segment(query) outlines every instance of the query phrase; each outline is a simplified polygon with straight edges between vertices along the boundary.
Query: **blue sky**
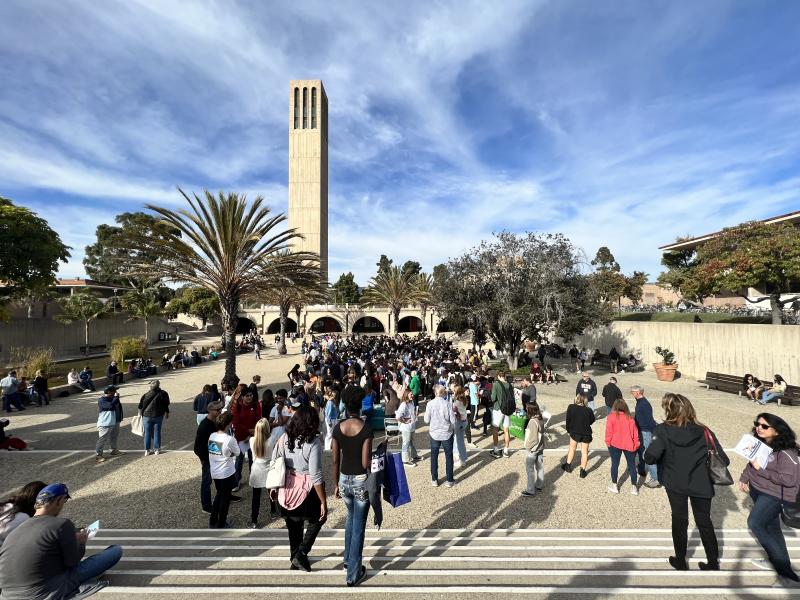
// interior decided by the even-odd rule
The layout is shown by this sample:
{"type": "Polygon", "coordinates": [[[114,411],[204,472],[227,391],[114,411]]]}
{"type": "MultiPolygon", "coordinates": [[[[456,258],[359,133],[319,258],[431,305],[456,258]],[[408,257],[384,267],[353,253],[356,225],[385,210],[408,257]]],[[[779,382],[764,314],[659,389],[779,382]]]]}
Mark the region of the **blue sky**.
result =
{"type": "Polygon", "coordinates": [[[288,80],[295,78],[322,78],[330,104],[330,279],[350,269],[363,286],[374,273],[378,255],[419,260],[425,269],[460,254],[499,229],[564,232],[591,257],[599,246],[609,245],[625,271],[644,270],[654,279],[660,270],[658,247],[681,235],[705,233],[727,225],[800,209],[800,2],[651,1],[345,2],[8,0],[0,8],[0,194],[39,212],[74,250],[61,276],[82,275],[83,246],[93,242],[96,225],[149,203],[179,206],[178,185],[187,190],[222,189],[263,195],[279,211],[286,211],[288,80]]]}

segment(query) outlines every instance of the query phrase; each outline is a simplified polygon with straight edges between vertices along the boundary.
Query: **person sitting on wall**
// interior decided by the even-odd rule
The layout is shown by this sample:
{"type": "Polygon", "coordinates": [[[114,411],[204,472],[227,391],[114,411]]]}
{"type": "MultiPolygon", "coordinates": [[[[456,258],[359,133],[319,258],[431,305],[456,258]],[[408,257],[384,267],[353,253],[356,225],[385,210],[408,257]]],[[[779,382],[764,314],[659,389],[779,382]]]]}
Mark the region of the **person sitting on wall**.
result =
{"type": "Polygon", "coordinates": [[[87,364],[78,375],[78,384],[85,392],[89,391],[96,392],[96,387],[92,379],[93,378],[93,374],[89,366],[87,364]]]}

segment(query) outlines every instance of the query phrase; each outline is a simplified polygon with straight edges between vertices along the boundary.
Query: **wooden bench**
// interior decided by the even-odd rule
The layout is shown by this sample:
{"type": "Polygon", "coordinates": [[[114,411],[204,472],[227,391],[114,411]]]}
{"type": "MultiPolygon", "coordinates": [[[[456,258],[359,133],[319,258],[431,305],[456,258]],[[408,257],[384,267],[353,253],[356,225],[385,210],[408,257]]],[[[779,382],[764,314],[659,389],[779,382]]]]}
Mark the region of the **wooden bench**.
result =
{"type": "Polygon", "coordinates": [[[743,380],[741,376],[711,372],[707,372],[704,380],[700,380],[699,383],[704,384],[707,389],[713,389],[742,395],[744,389],[742,384],[743,380]]]}
{"type": "Polygon", "coordinates": [[[800,405],[800,386],[787,385],[786,391],[784,395],[780,400],[781,404],[790,406],[795,405],[800,405]]]}

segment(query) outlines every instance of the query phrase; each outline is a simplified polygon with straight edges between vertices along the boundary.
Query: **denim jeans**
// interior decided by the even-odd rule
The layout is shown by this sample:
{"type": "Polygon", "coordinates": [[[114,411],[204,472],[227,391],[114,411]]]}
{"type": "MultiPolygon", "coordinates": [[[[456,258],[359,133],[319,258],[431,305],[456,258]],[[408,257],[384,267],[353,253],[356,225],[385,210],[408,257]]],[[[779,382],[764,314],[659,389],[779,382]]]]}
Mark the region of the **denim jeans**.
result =
{"type": "Polygon", "coordinates": [[[776,497],[760,492],[750,486],[750,495],[753,501],[753,507],[747,521],[748,527],[766,552],[770,561],[779,575],[797,582],[798,576],[792,569],[786,542],[782,531],[780,518],[782,506],[782,501],[776,497]]]}
{"type": "Polygon", "coordinates": [[[418,458],[418,453],[414,443],[414,433],[410,425],[408,426],[401,425],[400,430],[402,441],[401,455],[403,463],[410,463],[413,459],[418,458]]]}
{"type": "MultiPolygon", "coordinates": [[[[239,486],[241,482],[244,462],[245,453],[241,453],[236,457],[235,464],[235,468],[236,486],[239,486]]],[[[251,470],[252,464],[253,459],[251,450],[249,448],[246,453],[248,461],[248,465],[251,470]]]]}
{"type": "Polygon", "coordinates": [[[117,443],[120,427],[120,423],[116,423],[109,427],[98,427],[98,431],[99,435],[95,450],[98,456],[102,455],[107,439],[110,443],[110,446],[112,451],[117,449],[119,443],[117,443]]]}
{"type": "Polygon", "coordinates": [[[638,468],[638,472],[643,478],[648,472],[652,481],[658,481],[657,464],[645,465],[644,454],[651,443],[653,438],[653,433],[651,432],[640,430],[641,443],[637,451],[639,461],[638,468]]]}
{"type": "Polygon", "coordinates": [[[144,445],[145,450],[151,450],[151,436],[152,438],[152,447],[156,449],[160,449],[161,443],[161,428],[164,417],[143,417],[144,445]]]}
{"type": "Polygon", "coordinates": [[[631,479],[631,485],[636,486],[637,482],[636,453],[632,451],[623,450],[609,445],[608,449],[611,460],[611,479],[612,483],[616,484],[618,479],[618,474],[619,466],[623,452],[624,454],[631,479]]]}
{"type": "Polygon", "coordinates": [[[367,475],[352,475],[340,474],[339,485],[339,490],[347,508],[347,516],[345,526],[345,537],[344,562],[347,567],[346,582],[352,582],[356,580],[361,570],[366,523],[369,510],[369,499],[366,487],[367,475]]]}
{"type": "Polygon", "coordinates": [[[211,493],[212,479],[211,475],[210,464],[208,460],[201,461],[201,475],[200,496],[202,509],[210,513],[212,510],[212,498],[211,493]]]}
{"type": "Polygon", "coordinates": [[[526,453],[525,463],[527,478],[527,492],[532,493],[542,489],[544,482],[543,459],[543,452],[529,452],[526,453]]]}
{"type": "Polygon", "coordinates": [[[777,403],[778,399],[784,394],[778,392],[764,391],[761,398],[758,402],[762,405],[765,405],[773,401],[777,403]]]}
{"type": "Polygon", "coordinates": [[[440,448],[444,451],[445,457],[446,475],[446,479],[449,483],[454,481],[453,470],[453,446],[454,438],[452,435],[446,440],[441,441],[430,438],[431,454],[431,473],[432,481],[438,481],[438,459],[440,448]]]}
{"type": "Polygon", "coordinates": [[[108,547],[99,553],[88,557],[82,560],[75,569],[78,581],[78,586],[82,585],[89,581],[98,577],[117,564],[121,559],[123,552],[122,547],[118,545],[113,545],[108,547]]]}
{"type": "Polygon", "coordinates": [[[12,412],[11,405],[15,406],[19,411],[25,410],[22,404],[20,396],[17,392],[10,394],[5,394],[2,396],[3,404],[3,409],[7,412],[12,412]]]}
{"type": "Polygon", "coordinates": [[[459,460],[462,463],[466,463],[467,459],[467,453],[465,443],[465,431],[468,425],[468,421],[462,421],[458,420],[455,425],[455,436],[456,444],[459,460]]]}

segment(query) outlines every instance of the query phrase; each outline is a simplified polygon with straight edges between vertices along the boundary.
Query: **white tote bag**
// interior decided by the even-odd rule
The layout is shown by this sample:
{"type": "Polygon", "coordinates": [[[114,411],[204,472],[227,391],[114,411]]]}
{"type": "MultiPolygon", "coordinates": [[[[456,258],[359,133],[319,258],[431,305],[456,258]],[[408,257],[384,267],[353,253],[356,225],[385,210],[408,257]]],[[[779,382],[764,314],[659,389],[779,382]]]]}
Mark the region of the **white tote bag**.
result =
{"type": "Polygon", "coordinates": [[[282,435],[278,440],[278,451],[277,455],[271,463],[267,472],[266,481],[266,489],[272,489],[283,488],[285,484],[286,474],[286,467],[284,457],[284,451],[286,436],[282,435]]]}
{"type": "Polygon", "coordinates": [[[142,437],[144,432],[143,429],[143,421],[142,416],[137,414],[132,418],[131,423],[131,430],[133,434],[142,437]]]}

